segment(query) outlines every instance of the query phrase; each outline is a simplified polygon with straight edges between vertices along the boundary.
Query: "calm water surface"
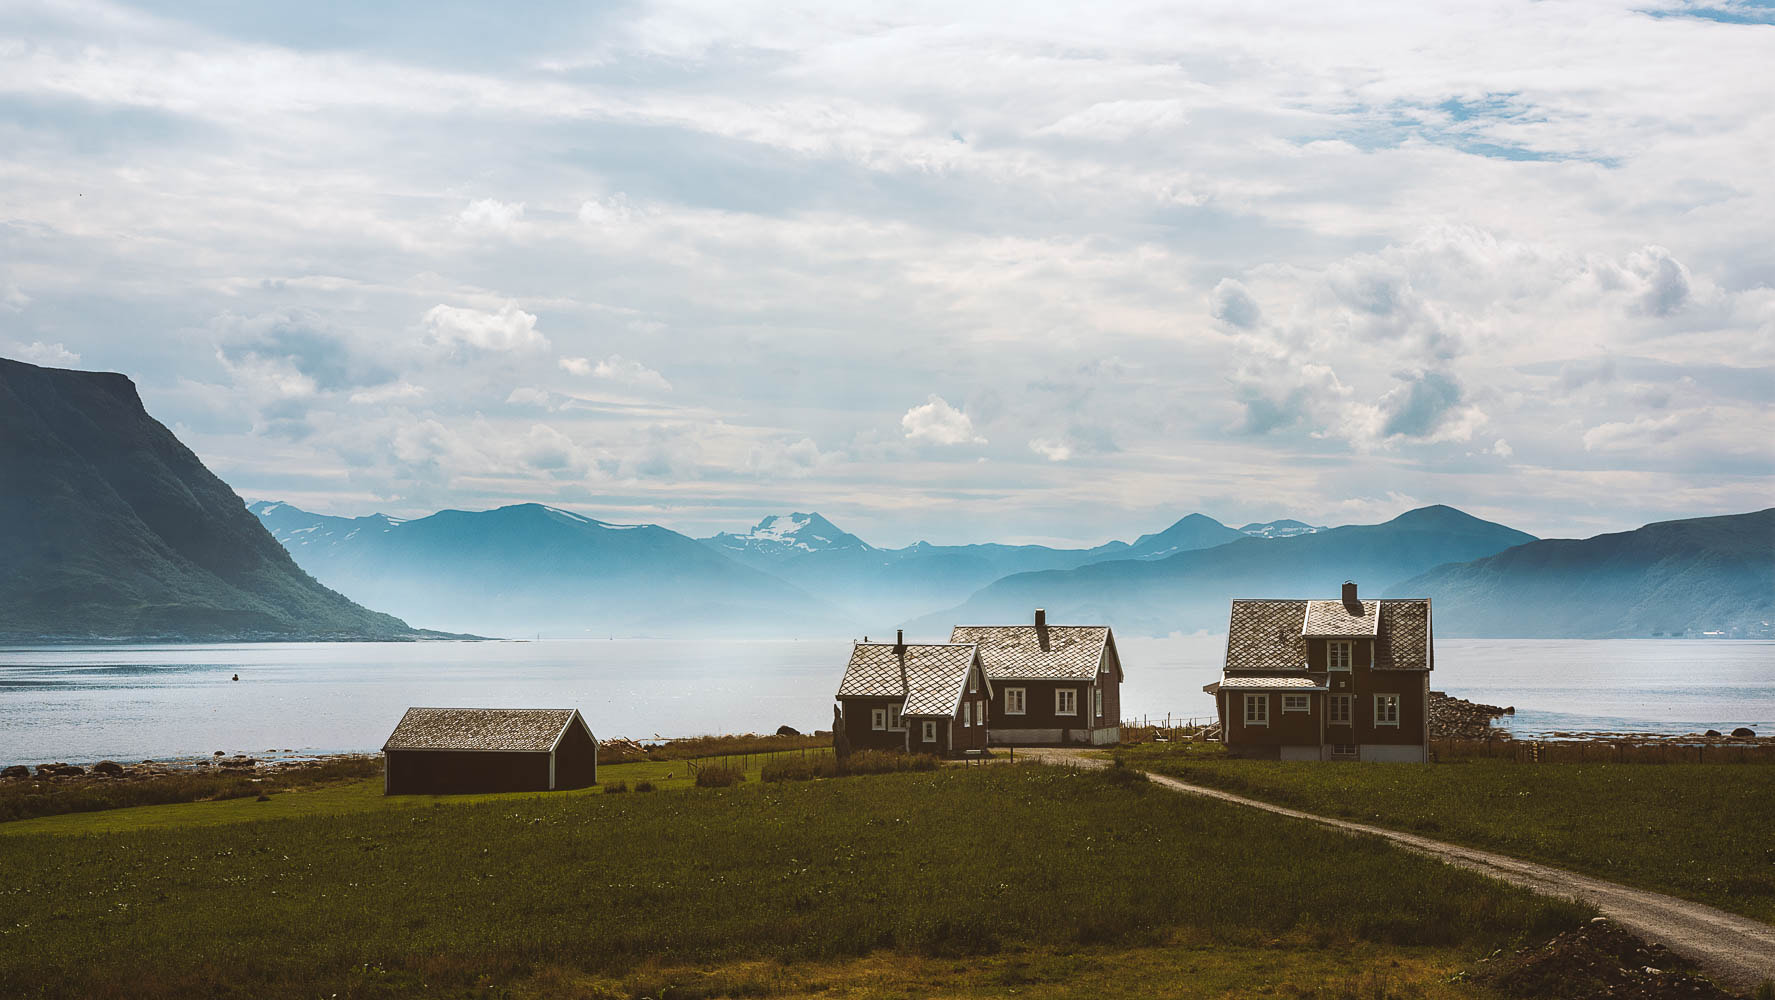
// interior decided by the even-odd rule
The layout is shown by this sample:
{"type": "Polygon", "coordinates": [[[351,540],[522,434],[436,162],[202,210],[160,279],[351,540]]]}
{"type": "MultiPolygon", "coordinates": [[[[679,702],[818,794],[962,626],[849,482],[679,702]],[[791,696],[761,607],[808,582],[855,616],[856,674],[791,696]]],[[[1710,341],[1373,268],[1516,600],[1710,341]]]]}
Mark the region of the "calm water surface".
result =
{"type": "MultiPolygon", "coordinates": [[[[410,704],[580,708],[598,735],[644,737],[772,730],[785,723],[806,731],[830,726],[832,696],[849,650],[849,640],[729,641],[635,639],[473,643],[293,644],[0,648],[0,763],[155,758],[282,749],[323,752],[375,749],[410,704]]],[[[1442,640],[1432,686],[1464,698],[1517,708],[1507,723],[1522,735],[1570,728],[1681,732],[1746,725],[1775,732],[1775,643],[1754,641],[1566,640],[1442,640]]],[[[1201,636],[1118,640],[1128,677],[1123,692],[1125,716],[1206,717],[1214,708],[1200,686],[1217,678],[1224,638],[1201,636]]]]}

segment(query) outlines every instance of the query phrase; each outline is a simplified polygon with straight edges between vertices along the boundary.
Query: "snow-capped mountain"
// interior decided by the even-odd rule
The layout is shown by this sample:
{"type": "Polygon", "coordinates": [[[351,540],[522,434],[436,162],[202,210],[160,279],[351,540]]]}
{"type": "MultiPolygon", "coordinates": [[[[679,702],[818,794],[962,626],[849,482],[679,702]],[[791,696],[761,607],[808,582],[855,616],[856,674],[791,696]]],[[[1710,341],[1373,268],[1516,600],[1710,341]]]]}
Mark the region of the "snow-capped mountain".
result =
{"type": "Polygon", "coordinates": [[[1283,538],[1315,533],[1327,530],[1324,526],[1314,526],[1297,520],[1287,519],[1281,519],[1269,522],[1246,524],[1237,530],[1248,536],[1264,538],[1283,538]]]}
{"type": "Polygon", "coordinates": [[[772,555],[785,555],[839,550],[872,551],[872,547],[856,536],[843,531],[819,514],[797,512],[788,514],[767,516],[745,533],[723,532],[702,541],[720,550],[730,550],[772,555]]]}
{"type": "Polygon", "coordinates": [[[829,635],[850,632],[849,624],[830,604],[768,573],[747,567],[694,540],[660,526],[613,524],[558,508],[531,503],[480,511],[447,510],[408,521],[379,514],[350,518],[314,514],[279,502],[258,502],[249,508],[306,572],[348,595],[359,595],[420,621],[449,623],[453,630],[488,635],[829,635]]]}

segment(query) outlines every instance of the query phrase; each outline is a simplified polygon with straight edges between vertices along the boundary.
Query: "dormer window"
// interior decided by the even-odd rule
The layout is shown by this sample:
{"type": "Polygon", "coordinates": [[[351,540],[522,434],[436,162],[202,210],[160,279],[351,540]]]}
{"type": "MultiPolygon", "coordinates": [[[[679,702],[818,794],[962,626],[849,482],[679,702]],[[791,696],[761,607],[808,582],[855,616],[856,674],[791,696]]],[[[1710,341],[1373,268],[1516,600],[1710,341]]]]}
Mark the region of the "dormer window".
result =
{"type": "Polygon", "coordinates": [[[1339,671],[1348,671],[1352,669],[1353,653],[1353,643],[1349,641],[1330,641],[1328,645],[1328,666],[1330,670],[1339,671]]]}

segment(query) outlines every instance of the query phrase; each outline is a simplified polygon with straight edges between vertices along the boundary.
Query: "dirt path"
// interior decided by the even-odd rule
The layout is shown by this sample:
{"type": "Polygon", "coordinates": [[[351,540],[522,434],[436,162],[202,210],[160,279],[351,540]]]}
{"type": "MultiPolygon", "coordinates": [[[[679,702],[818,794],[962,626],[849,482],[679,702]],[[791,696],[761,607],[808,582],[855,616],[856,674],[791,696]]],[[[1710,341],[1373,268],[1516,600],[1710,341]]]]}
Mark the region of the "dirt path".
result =
{"type": "MultiPolygon", "coordinates": [[[[1395,830],[1316,815],[1151,773],[1150,781],[1172,791],[1203,796],[1325,825],[1349,832],[1383,837],[1411,850],[1538,892],[1589,904],[1622,927],[1695,961],[1720,985],[1747,991],[1775,978],[1775,926],[1696,903],[1478,849],[1443,842],[1395,830]]],[[[1103,767],[1105,762],[1082,751],[1058,749],[1019,751],[1017,757],[1087,767],[1103,767]]]]}

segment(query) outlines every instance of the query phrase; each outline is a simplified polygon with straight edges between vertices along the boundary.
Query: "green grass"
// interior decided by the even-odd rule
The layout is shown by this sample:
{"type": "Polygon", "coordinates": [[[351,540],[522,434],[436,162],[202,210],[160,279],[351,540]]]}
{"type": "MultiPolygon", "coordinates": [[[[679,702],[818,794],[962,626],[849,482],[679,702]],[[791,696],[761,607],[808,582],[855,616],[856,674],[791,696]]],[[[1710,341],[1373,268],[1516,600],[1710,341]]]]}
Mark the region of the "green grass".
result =
{"type": "Polygon", "coordinates": [[[378,997],[507,987],[543,976],[622,976],[655,964],[839,961],[883,952],[946,959],[1024,950],[1159,946],[1183,933],[1207,945],[1257,949],[1282,941],[1333,953],[1346,947],[1451,949],[1470,956],[1507,942],[1543,938],[1587,913],[1369,840],[1327,833],[1320,827],[1063,768],[1004,766],[638,795],[567,794],[426,802],[346,813],[83,836],[22,835],[0,841],[0,996],[378,997]]]}
{"type": "Polygon", "coordinates": [[[1164,774],[1320,814],[1376,824],[1497,851],[1707,903],[1764,920],[1775,921],[1775,773],[1775,767],[1737,764],[1525,764],[1483,759],[1436,765],[1266,762],[1228,759],[1212,752],[1142,747],[1123,752],[1125,760],[1164,774]]]}
{"type": "Polygon", "coordinates": [[[140,778],[114,779],[91,776],[51,779],[32,778],[0,780],[0,822],[71,813],[100,811],[149,805],[246,798],[361,780],[382,773],[379,759],[350,757],[261,769],[205,768],[140,778]]]}
{"type": "MultiPolygon", "coordinates": [[[[274,794],[266,801],[238,797],[217,801],[201,801],[53,815],[0,823],[0,836],[43,833],[66,834],[106,833],[231,824],[260,820],[404,810],[448,804],[604,794],[602,784],[623,780],[632,790],[639,781],[651,782],[656,789],[681,789],[693,786],[692,763],[702,767],[705,762],[643,761],[599,766],[600,786],[564,792],[436,796],[384,796],[379,764],[374,778],[294,788],[274,794]]],[[[743,772],[747,781],[759,781],[764,765],[775,759],[814,757],[830,749],[743,755],[711,759],[718,764],[729,763],[743,772]]]]}

